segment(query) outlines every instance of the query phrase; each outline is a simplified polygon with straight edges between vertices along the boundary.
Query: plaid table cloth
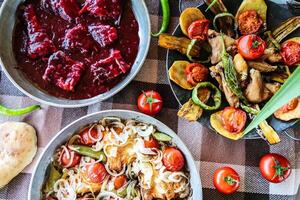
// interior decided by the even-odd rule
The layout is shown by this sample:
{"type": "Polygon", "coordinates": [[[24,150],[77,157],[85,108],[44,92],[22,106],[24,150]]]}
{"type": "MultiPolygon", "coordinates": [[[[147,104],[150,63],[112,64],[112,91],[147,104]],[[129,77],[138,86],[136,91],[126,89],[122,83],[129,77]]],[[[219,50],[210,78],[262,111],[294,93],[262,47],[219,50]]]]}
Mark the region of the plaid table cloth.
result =
{"type": "MultiPolygon", "coordinates": [[[[183,120],[177,118],[177,114],[178,104],[173,95],[168,83],[165,65],[166,51],[157,47],[157,39],[152,38],[150,50],[146,61],[140,72],[132,82],[124,89],[112,98],[88,107],[72,109],[65,109],[42,105],[42,109],[26,116],[12,118],[0,116],[0,122],[11,121],[23,121],[33,125],[36,129],[38,134],[38,152],[33,163],[24,169],[22,173],[12,180],[10,184],[0,190],[0,199],[13,200],[26,200],[31,174],[38,158],[41,154],[48,143],[57,132],[71,122],[87,114],[101,110],[118,109],[122,109],[137,110],[136,99],[142,90],[154,89],[160,92],[165,102],[163,111],[155,117],[174,130],[185,143],[191,152],[199,169],[199,173],[202,181],[203,199],[208,200],[230,199],[243,200],[250,200],[254,199],[263,200],[299,200],[300,166],[300,143],[295,142],[290,139],[284,134],[280,135],[282,141],[279,145],[269,146],[264,140],[248,140],[232,141],[218,135],[207,128],[205,124],[193,123],[189,123],[183,120]],[[279,153],[287,157],[291,162],[293,170],[289,178],[284,182],[280,184],[271,184],[264,180],[260,174],[258,167],[259,160],[261,156],[270,152],[274,152],[279,153]],[[241,175],[241,184],[237,193],[227,196],[223,195],[216,191],[213,185],[213,174],[216,169],[223,166],[231,166],[241,175]]],[[[2,71],[0,71],[0,103],[10,107],[21,107],[37,103],[17,90],[9,81],[2,71]]],[[[161,22],[161,11],[158,0],[145,0],[149,10],[153,30],[157,30],[161,22]]],[[[170,32],[177,26],[179,14],[178,5],[178,0],[170,0],[172,16],[171,22],[169,30],[170,32]]],[[[196,6],[200,1],[192,0],[183,0],[183,6],[196,6]]],[[[287,131],[291,134],[300,135],[299,127],[287,131]]]]}

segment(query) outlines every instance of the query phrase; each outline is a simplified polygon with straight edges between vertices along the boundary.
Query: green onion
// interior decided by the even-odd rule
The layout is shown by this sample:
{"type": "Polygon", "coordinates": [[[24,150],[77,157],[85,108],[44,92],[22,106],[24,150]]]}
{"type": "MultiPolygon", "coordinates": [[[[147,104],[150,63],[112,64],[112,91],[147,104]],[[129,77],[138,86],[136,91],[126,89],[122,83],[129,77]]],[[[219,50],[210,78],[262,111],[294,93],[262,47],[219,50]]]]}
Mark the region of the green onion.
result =
{"type": "Polygon", "coordinates": [[[244,131],[244,135],[248,133],[253,129],[257,127],[259,124],[265,120],[277,110],[283,106],[292,99],[296,97],[300,96],[300,87],[299,89],[300,81],[300,64],[296,69],[283,85],[282,85],[280,89],[267,103],[259,113],[252,121],[244,131]]]}

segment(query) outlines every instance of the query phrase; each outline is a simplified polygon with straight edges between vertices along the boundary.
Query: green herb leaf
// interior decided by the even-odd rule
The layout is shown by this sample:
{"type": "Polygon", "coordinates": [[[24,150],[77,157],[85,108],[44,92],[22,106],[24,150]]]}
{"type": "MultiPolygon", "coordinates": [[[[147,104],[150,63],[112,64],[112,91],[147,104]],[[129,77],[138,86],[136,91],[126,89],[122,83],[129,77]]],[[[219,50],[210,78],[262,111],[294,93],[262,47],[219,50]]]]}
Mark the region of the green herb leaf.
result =
{"type": "Polygon", "coordinates": [[[253,129],[257,127],[259,124],[265,120],[277,110],[286,104],[292,99],[296,97],[300,96],[300,86],[299,88],[300,82],[300,64],[296,69],[283,85],[282,85],[280,89],[267,103],[259,113],[252,121],[244,131],[244,135],[248,133],[253,129]]]}

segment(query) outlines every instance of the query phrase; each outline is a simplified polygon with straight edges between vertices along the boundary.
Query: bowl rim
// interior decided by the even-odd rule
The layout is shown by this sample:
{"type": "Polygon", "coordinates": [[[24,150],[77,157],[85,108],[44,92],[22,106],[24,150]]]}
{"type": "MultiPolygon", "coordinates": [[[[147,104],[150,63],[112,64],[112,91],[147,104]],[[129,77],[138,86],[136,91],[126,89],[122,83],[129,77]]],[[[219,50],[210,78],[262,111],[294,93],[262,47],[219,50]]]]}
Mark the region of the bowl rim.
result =
{"type": "MultiPolygon", "coordinates": [[[[64,108],[76,108],[83,107],[95,104],[103,101],[108,99],[112,97],[125,88],[136,76],[140,71],[147,57],[150,47],[151,37],[151,26],[150,15],[146,4],[144,0],[140,1],[142,8],[146,13],[144,17],[147,23],[147,28],[150,32],[149,34],[145,36],[145,45],[139,47],[139,51],[143,48],[145,52],[141,57],[138,63],[136,60],[132,66],[137,65],[136,71],[131,70],[125,77],[125,78],[107,92],[98,95],[90,98],[85,99],[71,100],[65,98],[61,99],[50,94],[46,94],[56,99],[61,100],[57,103],[52,101],[48,101],[38,97],[26,91],[23,87],[18,84],[8,71],[2,60],[2,56],[0,54],[0,64],[3,71],[6,76],[13,85],[20,91],[27,96],[38,102],[51,106],[59,107],[64,108]],[[62,103],[66,101],[73,103],[62,103]]],[[[0,18],[3,18],[3,14],[5,9],[9,4],[13,0],[4,0],[1,6],[0,11],[0,18]]],[[[33,82],[29,81],[32,86],[38,91],[43,91],[39,88],[33,85],[33,82]]]]}
{"type": "MultiPolygon", "coordinates": [[[[185,154],[186,160],[189,166],[188,170],[189,170],[191,174],[193,170],[193,177],[195,177],[195,185],[190,184],[192,188],[199,188],[198,192],[199,196],[199,200],[202,200],[203,197],[201,180],[199,172],[200,168],[197,171],[197,166],[194,158],[184,142],[181,139],[173,130],[164,123],[155,118],[145,114],[136,111],[121,109],[114,109],[110,110],[105,110],[92,113],[84,116],[70,123],[59,131],[55,135],[44,148],[41,154],[35,156],[39,156],[34,167],[31,177],[27,196],[28,200],[31,200],[32,190],[34,190],[33,185],[37,171],[38,170],[43,159],[47,151],[59,137],[62,134],[68,129],[74,126],[87,118],[100,115],[119,117],[121,113],[125,115],[134,115],[129,118],[143,118],[138,120],[153,124],[157,127],[160,127],[165,129],[168,135],[169,135],[173,138],[178,141],[176,144],[179,142],[181,146],[180,149],[185,154]]],[[[45,176],[42,180],[44,181],[45,176]]],[[[192,189],[192,194],[194,194],[193,191],[192,189]]],[[[193,195],[192,198],[193,200],[193,195]]]]}

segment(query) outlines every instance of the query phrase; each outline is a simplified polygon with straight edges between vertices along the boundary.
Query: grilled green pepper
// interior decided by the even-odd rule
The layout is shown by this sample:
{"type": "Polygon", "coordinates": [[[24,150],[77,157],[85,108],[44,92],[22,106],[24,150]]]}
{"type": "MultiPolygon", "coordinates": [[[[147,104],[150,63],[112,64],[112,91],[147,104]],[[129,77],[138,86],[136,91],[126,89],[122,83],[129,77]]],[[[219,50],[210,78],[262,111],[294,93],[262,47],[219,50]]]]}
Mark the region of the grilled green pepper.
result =
{"type": "Polygon", "coordinates": [[[169,25],[170,19],[170,11],[169,0],[160,0],[162,8],[163,15],[163,19],[161,27],[159,31],[160,32],[154,33],[152,33],[152,36],[157,37],[162,33],[166,32],[167,29],[169,25]]]}
{"type": "Polygon", "coordinates": [[[192,93],[192,99],[195,104],[199,105],[202,109],[207,110],[215,110],[219,108],[221,104],[221,93],[219,89],[216,86],[209,82],[201,82],[200,84],[199,82],[193,90],[192,93]],[[207,87],[215,91],[214,97],[213,97],[215,105],[213,106],[211,106],[207,105],[200,100],[198,96],[198,89],[202,88],[206,88],[207,87]]]}
{"type": "Polygon", "coordinates": [[[55,184],[57,180],[59,180],[62,176],[62,175],[53,165],[52,163],[50,166],[49,174],[49,178],[48,178],[43,191],[46,193],[50,193],[49,192],[53,191],[54,184],[55,184]]]}
{"type": "Polygon", "coordinates": [[[80,145],[69,145],[69,148],[78,153],[81,155],[90,157],[98,160],[98,158],[99,160],[101,156],[102,158],[101,162],[106,162],[106,160],[107,160],[105,155],[103,151],[96,151],[92,149],[92,147],[80,145]]]}

